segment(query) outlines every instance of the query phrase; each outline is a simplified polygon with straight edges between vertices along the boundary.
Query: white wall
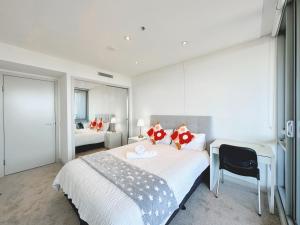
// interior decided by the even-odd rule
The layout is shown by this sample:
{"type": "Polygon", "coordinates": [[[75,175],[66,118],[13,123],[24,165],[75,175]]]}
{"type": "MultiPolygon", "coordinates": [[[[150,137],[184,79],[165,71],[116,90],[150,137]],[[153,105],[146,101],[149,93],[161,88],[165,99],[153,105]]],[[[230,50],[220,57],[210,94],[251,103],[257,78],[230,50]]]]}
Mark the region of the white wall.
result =
{"type": "MultiPolygon", "coordinates": [[[[58,71],[58,74],[64,74],[58,80],[60,102],[60,119],[59,123],[60,127],[60,155],[59,157],[64,163],[73,158],[72,144],[73,140],[72,130],[72,78],[82,79],[92,81],[124,87],[131,87],[131,78],[125,75],[118,74],[108,71],[90,66],[84,65],[74,62],[58,58],[35,52],[24,49],[14,46],[6,44],[0,42],[0,61],[3,61],[15,63],[11,70],[14,70],[14,66],[18,72],[22,65],[26,65],[33,66],[30,68],[35,68],[34,71],[42,71],[38,68],[42,68],[53,71],[58,71]],[[113,79],[98,76],[97,71],[114,75],[113,79]]],[[[0,161],[3,155],[0,148],[0,161]]],[[[0,67],[7,64],[1,62],[0,67]]],[[[0,132],[0,142],[2,137],[0,132]]],[[[0,177],[2,172],[0,168],[0,177]]],[[[9,68],[3,68],[7,70],[9,68]]]]}
{"type": "Polygon", "coordinates": [[[154,114],[189,115],[209,115],[213,117],[213,133],[215,138],[225,138],[257,142],[274,140],[275,136],[274,103],[275,94],[274,47],[273,40],[269,38],[264,38],[259,40],[202,57],[137,76],[133,78],[133,103],[134,123],[139,118],[144,118],[149,123],[149,115],[154,114]]]}
{"type": "MultiPolygon", "coordinates": [[[[1,89],[0,91],[0,177],[4,176],[4,167],[2,163],[4,160],[4,135],[3,130],[4,122],[2,118],[3,118],[3,112],[2,108],[3,104],[3,93],[1,89]]],[[[2,88],[3,84],[3,76],[4,75],[0,74],[0,88],[2,88]]]]}
{"type": "MultiPolygon", "coordinates": [[[[214,138],[223,138],[232,139],[250,142],[263,142],[270,141],[275,139],[275,108],[274,104],[275,92],[275,49],[274,40],[270,38],[264,38],[258,40],[201,57],[134,77],[132,86],[133,94],[133,128],[138,118],[144,118],[149,123],[150,114],[188,115],[210,115],[213,119],[213,134],[214,138]]],[[[137,128],[133,131],[137,135],[137,128]]]]}
{"type": "Polygon", "coordinates": [[[73,158],[73,153],[72,142],[73,134],[72,123],[73,125],[72,116],[72,84],[70,76],[64,76],[59,79],[60,88],[60,99],[61,97],[60,106],[60,116],[58,124],[60,125],[60,158],[63,163],[67,162],[73,158]]]}

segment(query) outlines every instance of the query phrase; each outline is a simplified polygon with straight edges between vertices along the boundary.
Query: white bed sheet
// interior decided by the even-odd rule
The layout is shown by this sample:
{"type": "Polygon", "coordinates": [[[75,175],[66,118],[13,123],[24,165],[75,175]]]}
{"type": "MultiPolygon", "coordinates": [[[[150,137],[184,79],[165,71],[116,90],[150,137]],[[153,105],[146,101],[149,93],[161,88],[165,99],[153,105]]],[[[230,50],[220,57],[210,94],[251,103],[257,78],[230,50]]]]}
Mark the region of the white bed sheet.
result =
{"type": "Polygon", "coordinates": [[[76,129],[75,134],[75,147],[84,145],[93,144],[104,142],[105,136],[105,132],[101,131],[93,130],[89,128],[84,128],[86,129],[76,129]]]}
{"type": "MultiPolygon", "coordinates": [[[[117,187],[106,179],[80,159],[76,159],[67,163],[59,172],[53,183],[54,187],[61,187],[66,194],[72,199],[73,204],[77,207],[81,218],[86,221],[89,225],[143,225],[143,222],[140,210],[133,200],[129,197],[117,187]]],[[[169,145],[152,145],[147,139],[145,141],[124,146],[110,150],[108,151],[115,156],[132,164],[159,176],[165,179],[175,195],[178,204],[181,202],[192,186],[196,179],[209,165],[209,156],[207,151],[196,151],[192,150],[184,151],[179,151],[169,145]],[[158,154],[157,156],[149,159],[130,160],[126,158],[126,151],[133,151],[134,147],[141,143],[145,146],[147,150],[155,150],[158,154]]]]}

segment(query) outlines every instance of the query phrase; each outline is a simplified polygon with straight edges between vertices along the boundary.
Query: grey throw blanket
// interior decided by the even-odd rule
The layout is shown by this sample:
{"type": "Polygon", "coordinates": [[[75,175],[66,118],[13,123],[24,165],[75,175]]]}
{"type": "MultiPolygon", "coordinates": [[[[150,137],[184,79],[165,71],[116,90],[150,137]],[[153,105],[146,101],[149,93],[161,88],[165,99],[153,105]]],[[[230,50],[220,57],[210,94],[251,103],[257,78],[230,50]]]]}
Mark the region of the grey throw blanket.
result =
{"type": "Polygon", "coordinates": [[[82,160],[115,185],[131,198],[140,208],[143,221],[145,225],[159,225],[163,223],[166,218],[172,214],[178,207],[173,191],[170,188],[165,180],[157,176],[128,163],[106,152],[98,153],[81,157],[82,160]]]}

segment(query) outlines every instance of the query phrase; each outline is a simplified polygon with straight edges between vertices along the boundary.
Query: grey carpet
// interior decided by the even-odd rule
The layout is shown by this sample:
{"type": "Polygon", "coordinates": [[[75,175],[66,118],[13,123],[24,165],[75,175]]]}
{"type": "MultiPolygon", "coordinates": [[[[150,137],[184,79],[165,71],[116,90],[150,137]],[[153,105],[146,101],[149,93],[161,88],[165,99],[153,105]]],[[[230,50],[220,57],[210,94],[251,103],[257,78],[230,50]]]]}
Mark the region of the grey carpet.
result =
{"type": "MultiPolygon", "coordinates": [[[[61,167],[60,163],[50,165],[0,178],[0,225],[79,225],[79,222],[74,212],[62,193],[54,191],[51,185],[55,176],[61,167]]],[[[206,185],[201,184],[186,204],[187,210],[179,212],[171,223],[171,225],[265,225],[274,225],[281,224],[277,215],[269,215],[267,207],[267,199],[265,194],[262,195],[262,218],[256,214],[256,197],[255,190],[225,181],[221,187],[220,192],[220,196],[217,200],[209,190],[206,185]]]]}

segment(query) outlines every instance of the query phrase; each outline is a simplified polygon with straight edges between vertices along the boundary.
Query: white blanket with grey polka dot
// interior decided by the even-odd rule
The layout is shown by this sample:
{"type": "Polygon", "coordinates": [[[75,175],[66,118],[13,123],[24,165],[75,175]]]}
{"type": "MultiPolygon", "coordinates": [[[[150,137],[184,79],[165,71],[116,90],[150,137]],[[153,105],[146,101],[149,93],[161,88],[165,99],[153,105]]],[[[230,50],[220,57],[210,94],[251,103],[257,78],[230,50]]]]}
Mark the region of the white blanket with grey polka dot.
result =
{"type": "Polygon", "coordinates": [[[162,224],[165,219],[171,215],[178,207],[173,191],[170,188],[165,180],[155,175],[128,163],[118,158],[107,152],[96,153],[98,154],[87,155],[80,158],[99,173],[115,185],[131,198],[136,203],[140,209],[144,224],[147,225],[157,225],[162,224]]]}

